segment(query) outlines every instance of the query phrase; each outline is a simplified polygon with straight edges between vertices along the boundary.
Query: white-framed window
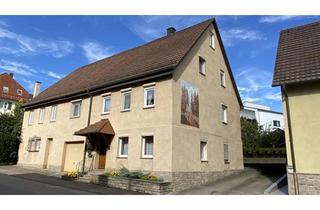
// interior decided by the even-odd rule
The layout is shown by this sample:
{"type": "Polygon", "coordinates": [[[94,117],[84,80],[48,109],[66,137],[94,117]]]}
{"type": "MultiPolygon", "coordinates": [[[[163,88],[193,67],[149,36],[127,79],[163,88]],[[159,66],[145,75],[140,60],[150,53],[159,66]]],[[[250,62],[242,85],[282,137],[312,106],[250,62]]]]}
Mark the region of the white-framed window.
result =
{"type": "Polygon", "coordinates": [[[106,95],[108,96],[103,96],[103,103],[102,110],[102,114],[105,114],[110,113],[111,103],[111,95],[106,95]]]}
{"type": "Polygon", "coordinates": [[[57,105],[55,105],[51,107],[50,121],[52,122],[56,121],[57,113],[57,105]]]}
{"type": "Polygon", "coordinates": [[[221,105],[221,121],[226,124],[227,124],[227,109],[228,109],[226,105],[221,105]]]}
{"type": "Polygon", "coordinates": [[[229,162],[229,145],[227,144],[223,144],[224,154],[224,160],[225,162],[229,162]]]}
{"type": "Polygon", "coordinates": [[[226,87],[225,82],[225,72],[222,70],[220,70],[220,83],[222,87],[226,87]]]}
{"type": "Polygon", "coordinates": [[[206,63],[205,59],[203,59],[200,55],[199,57],[199,72],[204,75],[206,74],[206,63]]]}
{"type": "Polygon", "coordinates": [[[280,127],[280,121],[276,120],[273,120],[273,126],[276,127],[280,127]]]}
{"type": "Polygon", "coordinates": [[[39,123],[43,123],[44,122],[45,114],[45,108],[40,108],[39,113],[39,123]]]}
{"type": "Polygon", "coordinates": [[[209,43],[211,48],[215,49],[215,44],[214,33],[210,32],[209,37],[209,43]]]}
{"type": "Polygon", "coordinates": [[[124,111],[129,111],[131,107],[131,91],[126,91],[128,92],[123,92],[122,95],[122,103],[121,107],[122,105],[121,110],[124,111]]]}
{"type": "Polygon", "coordinates": [[[8,93],[9,91],[9,87],[5,86],[3,86],[3,93],[8,93]]]}
{"type": "Polygon", "coordinates": [[[148,87],[144,88],[144,106],[145,108],[154,107],[155,105],[155,88],[153,85],[152,87],[148,87]]]}
{"type": "Polygon", "coordinates": [[[71,118],[80,117],[81,107],[81,100],[77,101],[71,102],[71,118]]]}
{"type": "Polygon", "coordinates": [[[207,161],[207,142],[205,141],[200,141],[200,160],[203,161],[207,161]]]}
{"type": "Polygon", "coordinates": [[[40,137],[33,137],[29,139],[27,150],[30,152],[39,152],[40,149],[41,139],[40,137]]]}
{"type": "Polygon", "coordinates": [[[128,149],[129,141],[129,137],[125,136],[127,137],[119,137],[119,142],[118,153],[118,157],[128,157],[128,149]]]}
{"type": "Polygon", "coordinates": [[[33,111],[29,111],[28,125],[32,125],[34,121],[34,111],[32,110],[33,111]]]}
{"type": "Polygon", "coordinates": [[[151,135],[147,136],[142,136],[142,158],[153,158],[153,149],[154,137],[151,135]]]}
{"type": "Polygon", "coordinates": [[[21,96],[23,93],[24,92],[20,89],[17,89],[17,94],[21,96]]]}
{"type": "Polygon", "coordinates": [[[12,102],[4,101],[2,107],[7,110],[11,110],[12,108],[13,103],[12,102]]]}

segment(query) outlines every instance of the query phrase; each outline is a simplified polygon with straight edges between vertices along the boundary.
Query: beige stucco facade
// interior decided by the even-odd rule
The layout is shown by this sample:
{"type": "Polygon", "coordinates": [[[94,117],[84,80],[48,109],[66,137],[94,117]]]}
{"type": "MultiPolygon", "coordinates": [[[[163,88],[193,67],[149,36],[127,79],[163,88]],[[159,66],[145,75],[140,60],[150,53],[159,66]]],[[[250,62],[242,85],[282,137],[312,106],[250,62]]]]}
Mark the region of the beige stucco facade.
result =
{"type": "MultiPolygon", "coordinates": [[[[207,172],[243,169],[242,147],[240,125],[240,106],[219,42],[215,35],[215,50],[209,46],[209,32],[216,34],[212,25],[201,37],[174,72],[173,76],[114,89],[108,92],[93,96],[90,125],[104,118],[108,118],[115,132],[106,154],[105,169],[119,168],[123,165],[132,170],[144,170],[158,172],[207,172]],[[180,120],[181,108],[181,80],[187,81],[199,88],[199,128],[181,124],[180,120]],[[153,159],[142,158],[141,154],[142,146],[141,139],[143,135],[154,135],[153,159]],[[144,85],[153,84],[155,88],[155,108],[144,108],[144,85]],[[121,90],[131,88],[131,109],[127,112],[121,112],[121,90]],[[119,137],[129,136],[128,158],[118,158],[119,137]],[[103,96],[111,93],[111,108],[109,114],[102,114],[103,96]],[[207,141],[207,161],[200,161],[200,141],[207,141]],[[206,75],[199,74],[199,55],[206,60],[206,75]],[[221,104],[228,106],[227,119],[227,124],[221,122],[221,104]],[[223,155],[223,144],[229,144],[229,162],[225,163],[223,155]],[[222,69],[225,73],[226,87],[221,87],[219,75],[222,69]]],[[[46,107],[44,123],[38,124],[39,108],[34,110],[34,124],[28,125],[29,110],[24,113],[22,141],[19,152],[19,164],[42,168],[44,164],[47,139],[52,139],[50,153],[48,159],[48,169],[63,171],[66,147],[66,142],[78,142],[85,141],[84,137],[74,136],[74,132],[87,126],[90,98],[82,98],[81,113],[79,118],[70,118],[71,102],[66,102],[58,104],[57,118],[55,122],[49,122],[50,106],[46,107]],[[28,139],[34,136],[41,137],[41,144],[39,152],[27,152],[28,139]]],[[[97,168],[97,161],[95,160],[93,167],[97,168]]],[[[94,156],[98,159],[98,153],[94,156]]]]}

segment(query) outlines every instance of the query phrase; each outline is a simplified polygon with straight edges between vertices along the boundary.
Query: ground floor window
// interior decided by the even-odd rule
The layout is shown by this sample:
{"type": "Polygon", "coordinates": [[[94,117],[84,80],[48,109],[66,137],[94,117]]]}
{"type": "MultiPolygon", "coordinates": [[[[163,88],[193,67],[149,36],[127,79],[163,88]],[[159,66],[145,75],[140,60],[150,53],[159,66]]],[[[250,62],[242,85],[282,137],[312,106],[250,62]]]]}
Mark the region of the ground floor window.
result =
{"type": "Polygon", "coordinates": [[[152,136],[143,136],[142,139],[142,157],[145,158],[153,158],[153,147],[154,137],[152,136]]]}
{"type": "Polygon", "coordinates": [[[28,143],[28,147],[27,147],[29,152],[38,152],[40,149],[41,138],[39,137],[34,137],[30,138],[28,143]]]}
{"type": "Polygon", "coordinates": [[[227,164],[229,161],[229,145],[228,144],[224,144],[224,160],[227,164]]]}
{"type": "Polygon", "coordinates": [[[121,157],[128,157],[128,142],[129,138],[127,137],[120,137],[119,140],[119,145],[118,156],[121,157]]]}
{"type": "Polygon", "coordinates": [[[207,161],[207,142],[205,141],[201,141],[200,144],[200,157],[201,161],[207,161]]]}

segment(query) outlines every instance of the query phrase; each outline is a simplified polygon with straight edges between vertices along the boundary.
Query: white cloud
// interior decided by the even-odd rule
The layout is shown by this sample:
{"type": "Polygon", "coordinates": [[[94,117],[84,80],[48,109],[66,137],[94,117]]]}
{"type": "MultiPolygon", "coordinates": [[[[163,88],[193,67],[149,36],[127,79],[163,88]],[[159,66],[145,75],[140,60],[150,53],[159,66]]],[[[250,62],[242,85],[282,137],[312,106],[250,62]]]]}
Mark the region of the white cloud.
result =
{"type": "Polygon", "coordinates": [[[145,41],[150,41],[161,37],[166,35],[166,29],[171,26],[177,28],[175,29],[180,30],[210,18],[210,16],[169,16],[163,15],[161,16],[140,16],[136,18],[132,19],[125,19],[124,24],[135,34],[145,41]]]}
{"type": "Polygon", "coordinates": [[[0,27],[0,42],[1,46],[0,48],[0,52],[9,54],[20,55],[36,55],[41,54],[53,56],[59,58],[69,54],[73,52],[74,45],[70,42],[65,40],[48,40],[31,38],[31,37],[15,33],[7,29],[0,27]]]}
{"type": "Polygon", "coordinates": [[[112,49],[111,47],[106,47],[97,42],[86,42],[80,46],[82,47],[82,48],[84,52],[83,52],[89,62],[93,62],[110,56],[113,54],[112,49]]]}
{"type": "Polygon", "coordinates": [[[47,75],[51,77],[56,79],[60,79],[64,77],[64,75],[60,74],[50,71],[46,73],[48,74],[47,75]]]}
{"type": "Polygon", "coordinates": [[[269,92],[271,93],[267,93],[265,96],[265,98],[270,100],[281,101],[281,93],[279,92],[275,93],[269,92]]]}
{"type": "Polygon", "coordinates": [[[259,22],[262,23],[270,23],[281,22],[297,18],[298,17],[300,16],[290,15],[280,15],[278,16],[265,16],[259,19],[259,22]]]}
{"type": "Polygon", "coordinates": [[[29,66],[18,62],[2,59],[0,61],[0,68],[10,72],[25,76],[29,76],[33,75],[38,72],[29,66]]]}
{"type": "Polygon", "coordinates": [[[7,27],[9,27],[9,24],[5,21],[0,19],[0,26],[7,27]]]}
{"type": "Polygon", "coordinates": [[[253,30],[241,28],[230,28],[232,29],[222,30],[221,31],[221,35],[224,42],[224,45],[228,46],[232,46],[236,44],[237,42],[242,41],[247,41],[262,40],[266,40],[266,38],[261,32],[257,30],[253,30]]]}

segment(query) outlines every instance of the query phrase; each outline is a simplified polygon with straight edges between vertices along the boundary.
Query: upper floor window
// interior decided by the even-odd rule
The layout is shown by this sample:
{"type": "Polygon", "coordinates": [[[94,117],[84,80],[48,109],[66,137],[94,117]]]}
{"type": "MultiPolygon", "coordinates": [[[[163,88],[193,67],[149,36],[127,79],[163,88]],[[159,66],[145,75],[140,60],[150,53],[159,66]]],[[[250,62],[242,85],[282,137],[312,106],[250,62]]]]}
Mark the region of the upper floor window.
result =
{"type": "Polygon", "coordinates": [[[205,141],[201,141],[200,144],[200,157],[201,161],[207,161],[207,142],[205,141]]]}
{"type": "Polygon", "coordinates": [[[280,121],[276,120],[273,120],[273,126],[278,127],[280,127],[280,121]]]}
{"type": "Polygon", "coordinates": [[[80,117],[81,105],[81,101],[82,100],[78,101],[71,102],[71,116],[72,118],[76,117],[80,117]]]}
{"type": "Polygon", "coordinates": [[[103,96],[103,102],[102,113],[105,114],[109,113],[110,112],[111,104],[111,96],[109,95],[107,96],[103,96]]]}
{"type": "Polygon", "coordinates": [[[225,75],[224,71],[220,70],[220,83],[222,87],[223,87],[227,86],[225,84],[225,75]]]}
{"type": "Polygon", "coordinates": [[[206,62],[204,58],[203,60],[203,58],[199,56],[199,72],[204,75],[206,74],[206,62]]]}
{"type": "Polygon", "coordinates": [[[128,155],[128,142],[129,138],[127,137],[120,137],[119,140],[119,147],[118,156],[121,157],[127,157],[128,155]]]}
{"type": "Polygon", "coordinates": [[[17,94],[21,96],[23,93],[24,92],[20,89],[17,89],[17,94]]]}
{"type": "Polygon", "coordinates": [[[146,87],[144,90],[144,107],[146,108],[150,107],[154,107],[155,103],[155,87],[146,87]]]}
{"type": "Polygon", "coordinates": [[[211,46],[214,50],[215,48],[215,42],[214,37],[214,33],[210,32],[209,39],[210,48],[211,46]]]}
{"type": "Polygon", "coordinates": [[[34,111],[33,110],[29,112],[28,124],[30,125],[33,124],[34,120],[34,111]]]}
{"type": "Polygon", "coordinates": [[[37,137],[32,137],[34,138],[30,138],[28,144],[28,149],[26,149],[30,152],[38,152],[40,149],[41,138],[37,137]]]}
{"type": "Polygon", "coordinates": [[[153,144],[154,140],[153,136],[143,136],[142,139],[142,157],[145,158],[153,158],[153,144]]]}
{"type": "Polygon", "coordinates": [[[5,86],[3,86],[3,93],[8,93],[9,91],[9,87],[5,86]]]}
{"type": "Polygon", "coordinates": [[[57,105],[55,105],[51,107],[50,121],[52,121],[50,122],[56,121],[57,113],[57,105]]]}
{"type": "Polygon", "coordinates": [[[221,108],[221,121],[226,124],[227,124],[227,106],[226,105],[222,105],[221,108]]]}
{"type": "Polygon", "coordinates": [[[45,114],[45,108],[41,108],[39,111],[39,123],[43,123],[44,122],[45,114]]]}
{"type": "Polygon", "coordinates": [[[224,160],[225,162],[229,162],[229,145],[227,144],[222,145],[224,146],[224,160]]]}
{"type": "Polygon", "coordinates": [[[123,92],[122,95],[122,108],[121,106],[122,111],[129,111],[131,107],[131,91],[126,91],[128,92],[123,92]]]}

